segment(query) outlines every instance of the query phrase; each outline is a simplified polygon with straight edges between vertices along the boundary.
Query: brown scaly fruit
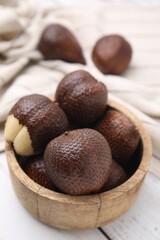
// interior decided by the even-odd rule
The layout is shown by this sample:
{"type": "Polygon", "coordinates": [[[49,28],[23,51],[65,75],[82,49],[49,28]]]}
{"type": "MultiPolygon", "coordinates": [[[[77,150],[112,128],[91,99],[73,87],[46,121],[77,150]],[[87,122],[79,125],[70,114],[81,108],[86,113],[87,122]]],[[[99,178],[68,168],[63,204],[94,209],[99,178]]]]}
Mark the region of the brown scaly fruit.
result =
{"type": "Polygon", "coordinates": [[[94,130],[85,128],[66,132],[60,136],[51,141],[47,146],[45,150],[44,157],[44,162],[46,170],[50,178],[54,183],[61,191],[71,195],[84,195],[98,192],[107,180],[109,176],[112,162],[111,154],[109,146],[106,140],[101,134],[94,130]]]}
{"type": "Polygon", "coordinates": [[[59,102],[60,106],[64,111],[67,115],[70,120],[79,124],[88,126],[90,124],[94,122],[99,118],[100,118],[105,110],[107,101],[108,93],[106,88],[104,84],[96,80],[92,75],[87,72],[83,70],[78,70],[68,74],[62,79],[57,88],[55,97],[57,102],[59,102]]]}
{"type": "Polygon", "coordinates": [[[113,189],[114,188],[120,185],[126,181],[127,179],[127,175],[123,168],[115,161],[113,159],[112,162],[111,171],[108,179],[104,186],[102,187],[101,192],[102,192],[113,189]]]}
{"type": "Polygon", "coordinates": [[[85,59],[83,55],[81,47],[78,41],[72,33],[72,32],[65,27],[59,24],[52,24],[45,28],[41,36],[38,46],[38,48],[42,53],[46,59],[58,59],[63,60],[67,62],[76,63],[86,64],[85,59]]]}
{"type": "Polygon", "coordinates": [[[114,159],[121,165],[125,165],[135,151],[138,145],[140,138],[139,132],[133,122],[126,116],[122,113],[118,111],[114,110],[106,110],[105,114],[103,116],[100,120],[95,126],[94,129],[95,129],[101,133],[107,140],[110,146],[112,154],[113,159],[114,159]]]}
{"type": "Polygon", "coordinates": [[[42,152],[45,147],[49,141],[66,131],[68,127],[68,121],[66,116],[62,109],[59,107],[58,103],[53,103],[50,99],[45,96],[37,94],[32,94],[34,95],[29,95],[21,98],[13,107],[10,112],[5,125],[5,129],[4,133],[6,141],[12,142],[16,153],[23,156],[27,156],[32,155],[39,152],[42,152]]]}
{"type": "Polygon", "coordinates": [[[33,156],[28,159],[26,159],[25,163],[23,165],[23,169],[26,174],[34,181],[40,185],[51,190],[52,190],[56,191],[57,189],[50,179],[46,173],[46,169],[45,171],[43,156],[41,155],[36,155],[38,156],[33,156]]]}
{"type": "Polygon", "coordinates": [[[92,59],[95,64],[100,71],[104,74],[120,74],[124,72],[128,66],[130,62],[132,55],[132,49],[129,43],[122,36],[118,35],[108,35],[99,39],[96,43],[93,49],[92,54],[92,59]]]}

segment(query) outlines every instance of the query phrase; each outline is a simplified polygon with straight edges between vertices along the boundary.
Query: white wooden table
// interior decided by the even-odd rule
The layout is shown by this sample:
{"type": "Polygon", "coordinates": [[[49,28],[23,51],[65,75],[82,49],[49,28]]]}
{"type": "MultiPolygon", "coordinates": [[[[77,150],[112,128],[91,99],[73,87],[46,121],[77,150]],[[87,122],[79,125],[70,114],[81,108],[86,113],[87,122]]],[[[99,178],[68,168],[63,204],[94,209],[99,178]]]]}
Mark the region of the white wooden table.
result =
{"type": "MultiPolygon", "coordinates": [[[[123,216],[114,222],[101,228],[85,231],[68,231],[51,228],[45,225],[32,217],[21,205],[14,193],[11,183],[7,166],[5,154],[1,152],[0,157],[0,240],[45,240],[78,240],[82,239],[103,240],[107,239],[110,240],[140,240],[160,240],[160,159],[153,158],[150,170],[145,180],[143,187],[137,200],[133,207],[123,216]]],[[[150,77],[156,79],[157,83],[160,81],[160,3],[159,6],[152,6],[148,7],[144,6],[140,7],[136,5],[129,9],[118,5],[115,8],[111,7],[110,12],[107,16],[107,21],[112,22],[112,29],[107,30],[125,34],[133,46],[135,53],[132,64],[129,70],[125,72],[124,76],[131,80],[141,82],[141,79],[146,79],[146,85],[150,77]]],[[[59,0],[57,0],[55,4],[64,2],[59,0]]],[[[152,2],[156,4],[160,1],[156,0],[152,2]]]]}

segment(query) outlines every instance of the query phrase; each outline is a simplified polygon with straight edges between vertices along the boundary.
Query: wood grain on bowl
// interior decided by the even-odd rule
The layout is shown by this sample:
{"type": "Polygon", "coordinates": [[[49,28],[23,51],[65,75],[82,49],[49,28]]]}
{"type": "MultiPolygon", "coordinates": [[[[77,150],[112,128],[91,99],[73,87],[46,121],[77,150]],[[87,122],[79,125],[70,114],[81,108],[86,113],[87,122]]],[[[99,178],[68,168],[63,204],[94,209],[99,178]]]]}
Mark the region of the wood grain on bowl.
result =
{"type": "Polygon", "coordinates": [[[132,120],[138,129],[141,137],[141,147],[142,157],[137,169],[129,179],[121,185],[109,191],[103,193],[84,196],[71,196],[55,192],[47,189],[39,185],[32,180],[24,173],[16,159],[12,146],[6,142],[6,152],[12,183],[16,194],[23,205],[33,216],[48,225],[60,228],[69,229],[86,229],[98,227],[104,225],[113,221],[126,212],[133,204],[139,192],[149,167],[151,156],[151,143],[150,138],[143,125],[137,118],[135,115],[121,105],[116,102],[109,100],[109,106],[122,112],[132,120]]]}

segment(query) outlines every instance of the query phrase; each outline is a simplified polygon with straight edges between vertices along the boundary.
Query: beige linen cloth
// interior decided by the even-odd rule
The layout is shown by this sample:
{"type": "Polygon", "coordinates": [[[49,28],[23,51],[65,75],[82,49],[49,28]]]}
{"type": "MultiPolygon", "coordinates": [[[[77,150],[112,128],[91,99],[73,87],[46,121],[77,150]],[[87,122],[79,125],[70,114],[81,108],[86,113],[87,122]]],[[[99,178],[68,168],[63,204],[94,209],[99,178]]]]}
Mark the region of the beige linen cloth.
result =
{"type": "MultiPolygon", "coordinates": [[[[115,99],[125,105],[139,117],[150,133],[153,145],[153,155],[160,160],[160,124],[152,118],[155,117],[160,119],[160,83],[152,86],[145,85],[145,81],[140,83],[134,82],[119,76],[104,75],[99,72],[91,61],[91,50],[96,40],[105,33],[105,22],[101,21],[105,13],[105,5],[100,4],[92,7],[73,7],[51,6],[43,8],[39,8],[35,1],[31,0],[0,0],[0,123],[1,127],[0,138],[0,151],[4,151],[3,130],[5,120],[10,109],[19,98],[25,95],[33,93],[38,93],[48,95],[53,95],[57,85],[65,74],[78,69],[83,69],[87,70],[99,80],[105,83],[110,93],[110,98],[115,99]],[[44,61],[42,56],[36,49],[40,34],[44,27],[50,23],[60,23],[64,25],[74,32],[82,46],[87,62],[86,66],[79,64],[71,64],[61,61],[44,61]]],[[[150,80],[154,83],[154,79],[150,80]]]]}

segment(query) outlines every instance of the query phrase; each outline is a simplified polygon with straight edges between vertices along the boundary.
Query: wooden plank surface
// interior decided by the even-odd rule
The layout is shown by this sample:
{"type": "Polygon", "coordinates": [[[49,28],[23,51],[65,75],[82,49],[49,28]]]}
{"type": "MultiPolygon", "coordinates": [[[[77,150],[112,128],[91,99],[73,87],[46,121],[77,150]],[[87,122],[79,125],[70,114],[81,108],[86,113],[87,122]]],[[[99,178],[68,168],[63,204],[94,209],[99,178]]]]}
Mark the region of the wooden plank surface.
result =
{"type": "Polygon", "coordinates": [[[103,228],[111,239],[114,240],[124,240],[128,239],[133,240],[137,239],[146,240],[159,240],[160,238],[160,226],[159,228],[160,216],[159,212],[160,206],[160,180],[150,173],[149,173],[145,180],[145,182],[138,198],[136,202],[132,208],[123,216],[119,219],[117,220],[113,223],[108,225],[103,228]]]}

